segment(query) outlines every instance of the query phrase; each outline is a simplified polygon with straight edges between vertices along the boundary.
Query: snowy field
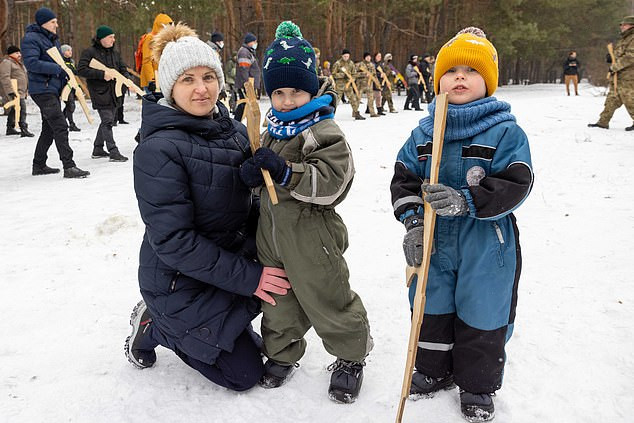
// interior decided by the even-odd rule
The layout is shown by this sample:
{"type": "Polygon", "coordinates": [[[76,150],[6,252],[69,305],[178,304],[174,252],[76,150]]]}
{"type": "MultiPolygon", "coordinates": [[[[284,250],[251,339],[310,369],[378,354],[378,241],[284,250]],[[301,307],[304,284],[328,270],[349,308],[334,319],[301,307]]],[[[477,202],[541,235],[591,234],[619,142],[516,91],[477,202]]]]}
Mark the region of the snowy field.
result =
{"type": "MultiPolygon", "coordinates": [[[[402,111],[404,96],[396,99],[399,114],[353,122],[349,105],[340,106],[336,117],[353,149],[357,172],[349,197],[338,209],[349,229],[350,247],[346,254],[351,272],[351,285],[365,301],[376,346],[367,360],[364,385],[358,401],[351,405],[337,405],[327,398],[329,356],[312,330],[308,335],[309,346],[298,371],[288,384],[276,390],[253,389],[239,395],[212,384],[182,363],[173,353],[159,346],[157,366],[141,371],[131,367],[122,353],[130,312],[140,297],[136,278],[139,248],[143,231],[133,190],[132,161],[117,163],[89,158],[97,125],[90,127],[78,107],[75,116],[82,131],[70,135],[77,165],[92,174],[85,180],[64,180],[61,175],[31,177],[30,170],[36,139],[0,136],[3,157],[0,169],[0,273],[0,422],[271,422],[393,422],[400,395],[409,331],[409,317],[401,242],[404,230],[393,218],[389,190],[396,153],[424,112],[402,111]]],[[[586,128],[587,123],[597,121],[604,99],[601,89],[581,84],[580,97],[566,97],[563,85],[501,87],[496,96],[511,103],[518,122],[529,136],[536,180],[531,196],[517,212],[524,259],[515,332],[507,348],[508,359],[504,385],[496,397],[496,422],[631,422],[634,409],[634,283],[634,133],[622,130],[632,123],[624,108],[618,110],[608,130],[586,128]]],[[[406,403],[404,422],[461,422],[458,391],[440,392],[434,399],[406,403]]],[[[132,124],[115,127],[115,137],[122,153],[131,158],[141,114],[137,100],[126,98],[126,118],[132,124]]],[[[29,99],[27,119],[33,132],[40,135],[39,111],[29,99]]],[[[49,152],[49,166],[61,167],[54,145],[49,152]]]]}

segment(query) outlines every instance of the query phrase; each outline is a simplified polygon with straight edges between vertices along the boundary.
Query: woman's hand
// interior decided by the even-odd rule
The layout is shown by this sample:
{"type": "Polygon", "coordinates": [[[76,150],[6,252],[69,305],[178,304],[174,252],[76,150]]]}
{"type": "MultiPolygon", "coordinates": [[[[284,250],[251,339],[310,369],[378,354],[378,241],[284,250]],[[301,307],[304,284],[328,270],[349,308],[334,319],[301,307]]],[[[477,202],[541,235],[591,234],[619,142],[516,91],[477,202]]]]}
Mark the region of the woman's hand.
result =
{"type": "Polygon", "coordinates": [[[258,286],[253,295],[274,306],[277,304],[269,292],[281,295],[286,295],[287,292],[291,287],[284,269],[269,267],[264,267],[262,273],[258,286]]]}

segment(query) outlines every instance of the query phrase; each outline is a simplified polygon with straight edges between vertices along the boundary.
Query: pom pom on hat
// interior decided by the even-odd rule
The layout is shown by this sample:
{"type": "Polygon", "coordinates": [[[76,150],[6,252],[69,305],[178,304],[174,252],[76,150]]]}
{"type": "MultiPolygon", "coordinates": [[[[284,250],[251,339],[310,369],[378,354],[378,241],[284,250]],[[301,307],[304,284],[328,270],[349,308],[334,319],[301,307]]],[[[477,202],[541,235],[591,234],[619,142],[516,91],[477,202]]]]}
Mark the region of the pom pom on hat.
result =
{"type": "Polygon", "coordinates": [[[387,53],[384,58],[385,62],[386,61],[392,60],[392,55],[391,53],[387,53]]]}
{"type": "Polygon", "coordinates": [[[451,68],[457,66],[468,66],[476,70],[481,75],[485,82],[487,90],[487,96],[491,96],[496,91],[498,82],[498,57],[497,52],[492,43],[485,38],[486,36],[481,29],[473,27],[469,27],[462,30],[442,47],[437,55],[434,73],[434,90],[437,95],[439,91],[440,78],[451,68]]]}
{"type": "Polygon", "coordinates": [[[303,38],[299,27],[291,21],[285,21],[280,24],[276,31],[276,38],[268,47],[265,52],[262,73],[266,91],[269,96],[278,88],[294,88],[303,90],[313,95],[317,93],[319,86],[316,68],[316,61],[315,52],[311,44],[303,38]]]}
{"type": "Polygon", "coordinates": [[[165,27],[153,37],[152,54],[155,62],[159,62],[158,73],[159,82],[164,98],[172,104],[172,90],[175,83],[182,74],[189,69],[200,66],[210,67],[215,73],[218,80],[220,91],[224,86],[224,76],[218,56],[209,45],[199,39],[195,31],[186,25],[179,23],[177,25],[165,27]]]}

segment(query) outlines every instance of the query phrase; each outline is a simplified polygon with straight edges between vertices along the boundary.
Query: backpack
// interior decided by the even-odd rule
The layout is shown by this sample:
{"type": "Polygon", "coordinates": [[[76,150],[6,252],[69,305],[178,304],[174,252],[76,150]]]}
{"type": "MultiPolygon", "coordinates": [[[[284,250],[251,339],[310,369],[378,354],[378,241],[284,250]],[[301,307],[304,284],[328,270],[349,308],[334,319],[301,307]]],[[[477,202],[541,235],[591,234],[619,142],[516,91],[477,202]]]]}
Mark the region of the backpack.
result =
{"type": "Polygon", "coordinates": [[[135,64],[135,68],[136,72],[141,72],[141,70],[143,59],[143,44],[145,39],[148,34],[149,33],[146,33],[141,36],[136,50],[134,54],[135,64]]]}

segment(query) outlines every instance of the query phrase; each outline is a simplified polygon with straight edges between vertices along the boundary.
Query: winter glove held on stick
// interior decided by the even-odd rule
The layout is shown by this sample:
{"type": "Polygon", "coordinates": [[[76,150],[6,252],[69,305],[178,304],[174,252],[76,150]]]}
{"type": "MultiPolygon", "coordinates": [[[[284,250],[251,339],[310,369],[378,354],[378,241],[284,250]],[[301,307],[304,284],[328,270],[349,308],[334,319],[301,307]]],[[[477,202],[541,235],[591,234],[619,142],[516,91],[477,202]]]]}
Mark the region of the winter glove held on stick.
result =
{"type": "Polygon", "coordinates": [[[240,168],[240,176],[242,180],[245,184],[251,188],[255,188],[264,184],[263,176],[260,168],[255,163],[254,158],[250,158],[243,162],[240,168]]]}
{"type": "Polygon", "coordinates": [[[256,165],[261,168],[269,170],[270,174],[274,181],[283,186],[286,186],[290,180],[291,172],[291,168],[287,165],[285,160],[271,149],[264,147],[257,149],[253,157],[256,165]]]}
{"type": "Polygon", "coordinates": [[[286,295],[287,291],[291,288],[291,286],[287,279],[287,275],[283,269],[270,267],[264,267],[260,279],[258,286],[253,295],[274,306],[277,304],[269,293],[273,293],[281,295],[286,295]]]}
{"type": "Polygon", "coordinates": [[[429,203],[431,207],[435,210],[438,215],[443,216],[466,216],[469,210],[467,202],[463,194],[460,192],[450,187],[440,184],[432,184],[424,187],[425,195],[424,200],[429,203]]]}
{"type": "Polygon", "coordinates": [[[403,248],[406,261],[408,266],[417,267],[421,265],[423,252],[423,216],[418,215],[414,215],[406,218],[403,222],[407,231],[403,240],[403,248]]]}

